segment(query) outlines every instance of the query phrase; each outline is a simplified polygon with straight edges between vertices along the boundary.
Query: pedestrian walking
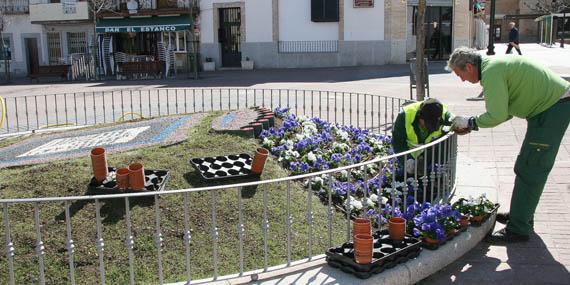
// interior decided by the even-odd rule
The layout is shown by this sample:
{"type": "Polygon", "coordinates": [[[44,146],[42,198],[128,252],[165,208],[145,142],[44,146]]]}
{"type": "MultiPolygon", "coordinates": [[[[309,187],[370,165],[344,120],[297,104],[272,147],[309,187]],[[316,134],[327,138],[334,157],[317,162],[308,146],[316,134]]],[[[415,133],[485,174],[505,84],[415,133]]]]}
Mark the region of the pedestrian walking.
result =
{"type": "Polygon", "coordinates": [[[554,72],[529,58],[505,56],[482,57],[476,50],[460,46],[453,52],[447,64],[447,69],[452,71],[462,80],[475,84],[480,82],[485,92],[486,113],[475,116],[458,116],[454,118],[454,130],[468,131],[494,127],[516,116],[527,120],[527,131],[514,167],[516,177],[511,202],[510,213],[498,216],[497,221],[506,223],[506,227],[492,234],[486,241],[494,243],[527,241],[533,229],[533,217],[544,187],[557,155],[561,141],[570,123],[570,84],[554,72]]]}
{"type": "Polygon", "coordinates": [[[510,28],[509,37],[509,42],[506,54],[510,54],[512,52],[512,48],[514,47],[520,56],[521,55],[522,55],[519,44],[519,32],[514,22],[510,22],[509,25],[511,29],[510,28]]]}

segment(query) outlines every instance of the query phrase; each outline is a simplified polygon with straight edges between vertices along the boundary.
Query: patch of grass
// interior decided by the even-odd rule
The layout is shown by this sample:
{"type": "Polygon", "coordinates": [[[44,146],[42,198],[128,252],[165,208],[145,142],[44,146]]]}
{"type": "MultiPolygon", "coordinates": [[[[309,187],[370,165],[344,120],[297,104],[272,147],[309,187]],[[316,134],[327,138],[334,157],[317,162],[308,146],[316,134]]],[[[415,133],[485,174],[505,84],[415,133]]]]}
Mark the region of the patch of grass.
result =
{"type": "MultiPolygon", "coordinates": [[[[191,238],[190,254],[192,278],[199,279],[214,275],[212,226],[214,213],[216,217],[218,261],[217,272],[221,275],[239,272],[239,246],[238,231],[239,217],[238,195],[242,196],[244,235],[243,240],[244,270],[260,269],[264,264],[264,250],[262,223],[264,218],[263,193],[268,192],[267,215],[269,225],[267,261],[269,266],[287,263],[287,193],[289,189],[291,199],[289,211],[293,220],[291,231],[291,260],[308,257],[309,226],[307,220],[308,192],[300,182],[265,185],[254,189],[234,189],[188,193],[188,209],[191,238]]],[[[183,143],[164,147],[155,146],[108,155],[108,161],[110,166],[125,166],[134,161],[142,162],[147,169],[166,169],[172,172],[165,189],[181,189],[204,186],[197,173],[188,163],[189,158],[240,153],[252,153],[259,145],[256,140],[209,132],[211,121],[221,113],[212,113],[199,124],[189,130],[189,139],[183,143]]],[[[83,195],[91,175],[90,160],[87,153],[84,158],[27,166],[0,169],[0,198],[21,198],[83,195]]],[[[132,230],[134,241],[135,279],[136,284],[158,284],[155,201],[154,197],[129,199],[132,230]]],[[[184,194],[161,195],[159,201],[163,267],[165,282],[183,281],[186,277],[186,258],[184,242],[184,194]]],[[[100,199],[104,244],[104,257],[107,282],[113,284],[129,284],[129,259],[126,245],[127,223],[124,199],[100,199]]],[[[82,284],[99,283],[99,259],[97,252],[96,210],[94,202],[72,201],[70,205],[76,281],[82,284]]],[[[70,283],[66,245],[65,207],[63,203],[39,203],[41,238],[45,247],[44,258],[47,284],[70,283]]],[[[9,205],[10,227],[15,248],[16,284],[37,283],[39,276],[34,215],[34,205],[30,204],[9,205]]],[[[312,254],[323,253],[329,245],[327,232],[328,222],[326,208],[317,197],[312,197],[313,226],[312,231],[312,254]]],[[[334,213],[332,244],[340,244],[345,236],[346,221],[342,213],[334,213]]],[[[265,180],[290,175],[270,156],[261,179],[265,180]]],[[[6,257],[3,253],[0,257],[0,284],[7,284],[8,270],[6,257]]],[[[5,230],[2,226],[0,238],[5,241],[5,230]]]]}

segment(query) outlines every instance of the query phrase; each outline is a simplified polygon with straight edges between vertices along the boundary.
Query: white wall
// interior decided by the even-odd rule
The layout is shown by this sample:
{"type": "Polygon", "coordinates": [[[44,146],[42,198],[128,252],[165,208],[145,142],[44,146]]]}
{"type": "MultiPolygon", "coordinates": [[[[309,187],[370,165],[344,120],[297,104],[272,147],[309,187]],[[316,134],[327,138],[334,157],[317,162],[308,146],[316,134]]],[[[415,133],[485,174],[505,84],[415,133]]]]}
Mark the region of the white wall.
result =
{"type": "Polygon", "coordinates": [[[339,27],[338,22],[329,22],[325,23],[315,22],[311,22],[310,16],[311,12],[310,1],[306,0],[279,0],[279,41],[286,41],[319,40],[338,40],[338,33],[339,27]]]}
{"type": "MultiPolygon", "coordinates": [[[[31,23],[28,13],[23,15],[7,15],[5,26],[3,33],[10,34],[12,42],[12,59],[11,68],[13,72],[20,73],[26,72],[25,67],[25,50],[24,41],[21,34],[35,34],[33,33],[41,34],[43,30],[42,25],[31,24],[31,23]]],[[[38,51],[41,64],[45,58],[42,48],[45,44],[42,37],[37,41],[38,47],[38,51]]]]}
{"type": "Polygon", "coordinates": [[[349,41],[371,41],[384,40],[384,0],[374,0],[374,8],[354,8],[353,6],[354,0],[344,0],[344,40],[349,41]]]}
{"type": "MultiPolygon", "coordinates": [[[[245,18],[246,42],[273,42],[272,31],[272,0],[247,0],[245,3],[245,18]]],[[[284,0],[289,1],[291,0],[284,0]]]]}
{"type": "MultiPolygon", "coordinates": [[[[200,13],[199,17],[200,35],[200,39],[201,43],[214,43],[213,18],[213,9],[212,0],[200,0],[200,13]]],[[[231,2],[229,1],[225,1],[219,0],[216,2],[231,2]]]]}

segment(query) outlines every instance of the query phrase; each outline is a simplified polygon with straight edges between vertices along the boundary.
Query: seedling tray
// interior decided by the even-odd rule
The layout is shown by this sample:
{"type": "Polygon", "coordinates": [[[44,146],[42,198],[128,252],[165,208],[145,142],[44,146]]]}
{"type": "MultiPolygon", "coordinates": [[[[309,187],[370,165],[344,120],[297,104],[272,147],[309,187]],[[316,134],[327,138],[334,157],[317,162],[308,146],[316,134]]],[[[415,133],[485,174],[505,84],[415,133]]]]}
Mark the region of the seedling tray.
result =
{"type": "Polygon", "coordinates": [[[211,157],[195,158],[190,159],[190,163],[200,174],[204,180],[222,180],[236,178],[255,177],[259,177],[259,174],[253,174],[251,171],[252,157],[248,154],[243,153],[232,155],[211,157]]]}
{"type": "MultiPolygon", "coordinates": [[[[158,192],[163,190],[165,185],[167,181],[170,176],[170,172],[166,170],[157,170],[145,169],[145,188],[141,190],[133,190],[129,188],[122,190],[117,187],[116,178],[109,181],[103,181],[103,183],[98,182],[94,177],[92,177],[88,186],[86,194],[89,195],[102,195],[111,194],[128,193],[151,192],[158,192]]],[[[109,173],[108,177],[113,175],[117,168],[113,167],[108,167],[108,171],[109,173]]]]}
{"type": "Polygon", "coordinates": [[[421,251],[421,242],[417,239],[407,235],[402,242],[396,243],[389,239],[388,230],[378,231],[373,234],[374,241],[372,262],[369,264],[360,264],[356,263],[354,255],[354,246],[353,242],[349,242],[345,243],[341,246],[328,249],[326,253],[326,258],[327,262],[331,267],[338,268],[344,272],[352,274],[361,279],[367,279],[373,274],[380,273],[385,270],[393,267],[400,263],[403,263],[418,256],[421,251]]]}

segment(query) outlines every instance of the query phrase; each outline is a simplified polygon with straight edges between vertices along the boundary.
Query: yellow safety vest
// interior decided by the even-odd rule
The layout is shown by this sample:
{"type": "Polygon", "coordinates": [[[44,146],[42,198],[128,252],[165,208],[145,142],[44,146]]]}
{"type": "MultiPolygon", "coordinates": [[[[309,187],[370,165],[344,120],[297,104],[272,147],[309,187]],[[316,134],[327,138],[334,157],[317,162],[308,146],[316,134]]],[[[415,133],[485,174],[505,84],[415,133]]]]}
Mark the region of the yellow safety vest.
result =
{"type": "MultiPolygon", "coordinates": [[[[414,130],[413,123],[416,117],[417,113],[420,109],[422,102],[416,102],[403,107],[405,115],[405,123],[407,142],[408,147],[411,149],[424,145],[419,143],[418,137],[414,130]]],[[[424,143],[426,144],[440,137],[444,134],[442,130],[443,126],[442,124],[438,129],[427,136],[424,143]]],[[[447,111],[447,106],[444,104],[442,104],[442,118],[444,121],[447,111]]],[[[411,154],[414,159],[418,157],[424,150],[414,152],[411,154]]]]}

